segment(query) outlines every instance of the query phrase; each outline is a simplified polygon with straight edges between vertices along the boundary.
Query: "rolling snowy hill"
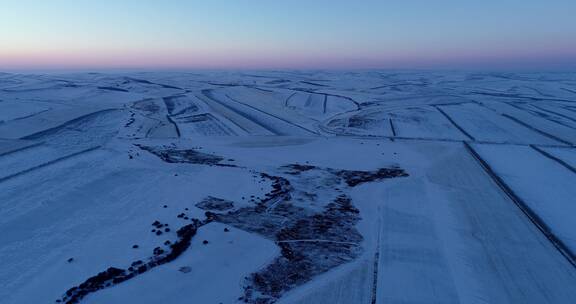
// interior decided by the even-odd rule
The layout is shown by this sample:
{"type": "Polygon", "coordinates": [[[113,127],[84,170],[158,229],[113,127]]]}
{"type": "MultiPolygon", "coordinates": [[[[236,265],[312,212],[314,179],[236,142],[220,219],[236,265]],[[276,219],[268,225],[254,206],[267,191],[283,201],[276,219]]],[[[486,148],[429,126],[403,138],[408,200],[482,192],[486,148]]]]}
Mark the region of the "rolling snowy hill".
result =
{"type": "Polygon", "coordinates": [[[556,73],[344,72],[255,71],[251,72],[158,73],[0,74],[0,303],[368,303],[576,303],[576,101],[576,73],[556,73]]]}

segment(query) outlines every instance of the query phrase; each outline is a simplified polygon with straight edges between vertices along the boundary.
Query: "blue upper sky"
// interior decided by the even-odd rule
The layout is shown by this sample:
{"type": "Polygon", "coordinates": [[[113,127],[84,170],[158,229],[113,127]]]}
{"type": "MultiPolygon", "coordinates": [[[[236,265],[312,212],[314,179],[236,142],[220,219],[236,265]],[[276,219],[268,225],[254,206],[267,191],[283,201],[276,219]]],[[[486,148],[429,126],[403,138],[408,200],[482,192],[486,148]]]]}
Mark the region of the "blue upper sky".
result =
{"type": "Polygon", "coordinates": [[[463,0],[347,0],[291,0],[287,1],[265,0],[62,0],[0,0],[0,69],[52,67],[57,68],[123,68],[127,67],[160,68],[429,68],[437,67],[450,68],[557,68],[576,67],[576,0],[485,0],[481,1],[463,0]]]}

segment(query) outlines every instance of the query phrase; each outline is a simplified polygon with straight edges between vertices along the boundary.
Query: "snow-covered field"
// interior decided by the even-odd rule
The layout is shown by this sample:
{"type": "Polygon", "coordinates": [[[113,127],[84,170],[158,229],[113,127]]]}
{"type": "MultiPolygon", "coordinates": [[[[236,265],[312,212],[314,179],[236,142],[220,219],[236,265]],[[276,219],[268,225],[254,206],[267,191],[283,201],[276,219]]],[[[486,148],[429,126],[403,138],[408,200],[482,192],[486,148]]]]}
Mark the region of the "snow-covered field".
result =
{"type": "Polygon", "coordinates": [[[20,74],[0,73],[0,303],[328,303],[576,303],[576,73],[480,73],[387,71],[335,72],[256,71],[252,72],[20,74]]]}

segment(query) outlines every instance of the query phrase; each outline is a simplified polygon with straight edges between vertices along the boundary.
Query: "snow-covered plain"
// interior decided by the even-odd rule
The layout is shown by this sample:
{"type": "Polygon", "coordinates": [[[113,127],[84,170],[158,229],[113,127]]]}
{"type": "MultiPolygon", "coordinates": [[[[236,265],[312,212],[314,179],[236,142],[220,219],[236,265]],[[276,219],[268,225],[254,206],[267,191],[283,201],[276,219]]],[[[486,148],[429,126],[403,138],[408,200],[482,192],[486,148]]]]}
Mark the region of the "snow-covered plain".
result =
{"type": "Polygon", "coordinates": [[[367,303],[576,303],[576,190],[576,73],[482,73],[383,71],[339,72],[256,71],[252,72],[20,74],[0,73],[0,303],[367,303]]]}

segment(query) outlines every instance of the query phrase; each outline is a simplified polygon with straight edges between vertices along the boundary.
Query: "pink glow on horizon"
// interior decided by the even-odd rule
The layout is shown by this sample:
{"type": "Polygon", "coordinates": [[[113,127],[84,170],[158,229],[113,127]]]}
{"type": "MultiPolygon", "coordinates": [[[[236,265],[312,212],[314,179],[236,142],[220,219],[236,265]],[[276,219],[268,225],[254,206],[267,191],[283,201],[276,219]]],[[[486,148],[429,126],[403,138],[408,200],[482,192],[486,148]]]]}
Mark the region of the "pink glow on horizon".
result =
{"type": "Polygon", "coordinates": [[[356,55],[331,53],[320,54],[311,52],[278,52],[262,51],[258,52],[242,51],[223,51],[215,52],[191,50],[170,51],[160,50],[146,52],[125,50],[121,51],[60,51],[56,50],[40,52],[36,51],[23,52],[0,50],[0,69],[25,69],[51,68],[70,69],[95,68],[99,69],[116,68],[160,68],[164,69],[207,68],[235,68],[242,69],[287,68],[324,68],[328,69],[351,68],[423,68],[446,67],[481,67],[485,65],[513,66],[522,64],[534,67],[550,65],[557,66],[568,65],[572,67],[576,66],[576,48],[564,47],[549,48],[543,47],[539,49],[525,49],[521,52],[514,49],[504,49],[487,51],[481,50],[419,50],[409,51],[397,50],[385,52],[356,55]]]}

